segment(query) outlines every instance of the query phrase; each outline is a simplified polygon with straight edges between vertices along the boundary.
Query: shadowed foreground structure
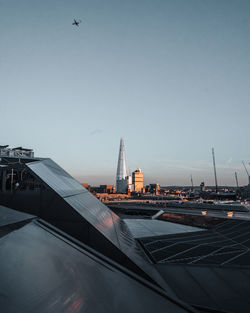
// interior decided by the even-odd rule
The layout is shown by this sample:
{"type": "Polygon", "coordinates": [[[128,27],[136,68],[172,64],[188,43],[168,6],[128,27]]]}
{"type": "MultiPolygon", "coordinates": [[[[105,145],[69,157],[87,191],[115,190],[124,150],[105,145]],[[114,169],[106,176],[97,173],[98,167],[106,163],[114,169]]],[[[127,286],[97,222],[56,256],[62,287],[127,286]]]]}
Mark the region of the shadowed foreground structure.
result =
{"type": "MultiPolygon", "coordinates": [[[[250,230],[249,222],[239,221],[226,221],[209,230],[201,230],[183,225],[178,227],[171,225],[171,231],[162,236],[135,238],[131,233],[125,221],[98,200],[52,160],[24,157],[6,157],[1,159],[0,212],[0,267],[1,271],[0,288],[0,307],[6,308],[4,312],[161,312],[247,312],[249,305],[249,288],[250,282],[248,237],[250,230]],[[224,264],[224,259],[230,264],[224,264]]],[[[148,221],[147,227],[157,225],[148,221]]]]}
{"type": "Polygon", "coordinates": [[[0,213],[1,222],[8,215],[8,221],[0,226],[0,257],[1,273],[0,288],[1,292],[0,305],[4,312],[133,312],[151,312],[155,310],[159,312],[187,312],[165,296],[142,280],[132,276],[120,267],[90,250],[85,246],[75,242],[70,238],[50,227],[37,218],[33,218],[29,215],[19,213],[0,206],[0,213]]]}
{"type": "Polygon", "coordinates": [[[4,296],[0,298],[0,306],[6,308],[4,312],[29,312],[33,310],[40,312],[122,312],[152,312],[155,308],[155,301],[159,303],[158,312],[194,312],[188,306],[177,299],[167,284],[145,255],[139,244],[131,235],[124,221],[98,200],[53,161],[49,159],[40,159],[4,158],[1,176],[1,203],[24,213],[13,211],[1,206],[1,223],[0,256],[1,274],[0,291],[4,296]],[[11,177],[7,174],[11,171],[11,177]]]}

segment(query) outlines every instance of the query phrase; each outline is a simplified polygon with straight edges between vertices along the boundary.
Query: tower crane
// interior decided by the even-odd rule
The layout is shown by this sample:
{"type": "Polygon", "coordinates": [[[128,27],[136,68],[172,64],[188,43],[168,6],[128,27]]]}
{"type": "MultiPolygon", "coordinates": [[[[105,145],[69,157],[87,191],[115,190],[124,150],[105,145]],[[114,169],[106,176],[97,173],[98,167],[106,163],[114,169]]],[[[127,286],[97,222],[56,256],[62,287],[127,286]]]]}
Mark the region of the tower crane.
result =
{"type": "Polygon", "coordinates": [[[248,177],[248,184],[250,184],[250,176],[245,164],[243,160],[242,163],[244,167],[248,177]]]}

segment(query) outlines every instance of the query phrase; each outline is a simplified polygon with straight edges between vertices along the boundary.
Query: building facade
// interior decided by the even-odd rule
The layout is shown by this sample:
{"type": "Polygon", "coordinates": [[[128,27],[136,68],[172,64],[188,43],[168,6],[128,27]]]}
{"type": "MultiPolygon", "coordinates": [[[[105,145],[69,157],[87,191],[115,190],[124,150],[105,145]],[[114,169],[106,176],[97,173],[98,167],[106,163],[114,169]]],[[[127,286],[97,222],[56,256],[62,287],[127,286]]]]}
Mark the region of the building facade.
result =
{"type": "Polygon", "coordinates": [[[143,173],[139,167],[138,169],[133,172],[132,175],[132,182],[134,186],[134,192],[139,193],[143,192],[143,173]]]}
{"type": "Polygon", "coordinates": [[[124,142],[123,138],[121,138],[120,143],[120,147],[119,152],[117,169],[116,180],[116,192],[119,193],[126,193],[128,188],[127,176],[127,172],[125,154],[124,142]]]}

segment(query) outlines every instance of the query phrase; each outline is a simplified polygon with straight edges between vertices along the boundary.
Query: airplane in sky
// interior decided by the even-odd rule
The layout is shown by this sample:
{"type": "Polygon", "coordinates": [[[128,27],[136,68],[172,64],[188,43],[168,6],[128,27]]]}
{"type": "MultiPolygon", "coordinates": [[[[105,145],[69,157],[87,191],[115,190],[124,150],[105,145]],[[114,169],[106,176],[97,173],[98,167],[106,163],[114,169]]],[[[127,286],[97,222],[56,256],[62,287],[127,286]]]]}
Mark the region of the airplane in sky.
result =
{"type": "Polygon", "coordinates": [[[75,21],[71,24],[79,27],[79,25],[81,22],[81,20],[78,20],[78,22],[75,18],[74,20],[75,21]]]}

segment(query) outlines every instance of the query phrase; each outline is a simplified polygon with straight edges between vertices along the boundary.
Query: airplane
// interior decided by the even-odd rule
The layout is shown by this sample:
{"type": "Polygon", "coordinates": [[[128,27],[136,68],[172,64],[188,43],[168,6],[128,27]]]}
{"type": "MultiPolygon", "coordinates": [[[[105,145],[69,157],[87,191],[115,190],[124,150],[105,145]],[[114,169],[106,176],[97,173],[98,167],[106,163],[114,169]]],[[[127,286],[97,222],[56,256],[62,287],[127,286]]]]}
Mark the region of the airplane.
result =
{"type": "Polygon", "coordinates": [[[79,25],[81,22],[81,20],[78,20],[78,22],[75,18],[74,21],[72,24],[73,25],[75,25],[79,27],[79,25]]]}

